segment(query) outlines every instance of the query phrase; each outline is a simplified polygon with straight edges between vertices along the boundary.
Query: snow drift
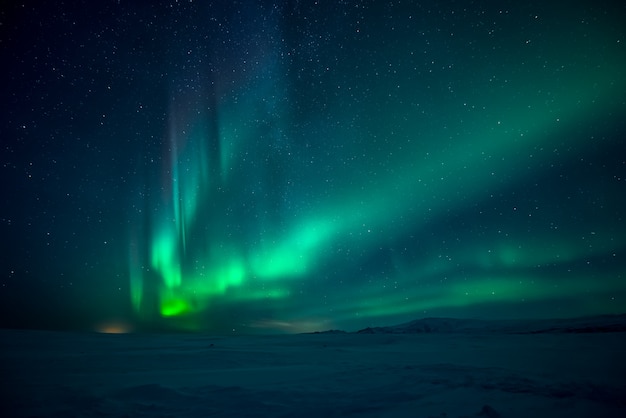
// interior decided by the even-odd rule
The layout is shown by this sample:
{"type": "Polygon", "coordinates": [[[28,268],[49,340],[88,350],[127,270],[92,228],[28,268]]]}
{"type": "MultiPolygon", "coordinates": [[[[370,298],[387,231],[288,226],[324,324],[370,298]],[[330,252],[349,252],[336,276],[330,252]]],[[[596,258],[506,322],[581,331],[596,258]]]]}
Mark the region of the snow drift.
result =
{"type": "Polygon", "coordinates": [[[427,319],[387,328],[371,329],[365,333],[329,333],[271,336],[236,336],[129,334],[122,335],[9,330],[0,331],[2,417],[209,417],[463,417],[621,417],[626,407],[626,377],[624,317],[599,317],[565,321],[529,321],[503,322],[427,319]]]}

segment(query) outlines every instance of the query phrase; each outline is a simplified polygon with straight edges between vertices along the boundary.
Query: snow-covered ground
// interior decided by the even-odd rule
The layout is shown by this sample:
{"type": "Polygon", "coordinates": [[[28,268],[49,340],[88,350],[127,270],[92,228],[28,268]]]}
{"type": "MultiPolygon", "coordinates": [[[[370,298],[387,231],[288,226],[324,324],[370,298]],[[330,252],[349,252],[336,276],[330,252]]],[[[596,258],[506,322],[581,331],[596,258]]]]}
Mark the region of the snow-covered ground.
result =
{"type": "MultiPolygon", "coordinates": [[[[435,319],[416,321],[420,325],[395,327],[397,332],[301,334],[295,335],[217,337],[197,334],[109,334],[0,330],[0,417],[106,417],[345,417],[621,417],[626,416],[626,334],[620,326],[598,327],[598,322],[611,323],[610,317],[574,326],[560,322],[492,323],[435,319]]],[[[624,324],[622,316],[611,322],[624,324]]]]}

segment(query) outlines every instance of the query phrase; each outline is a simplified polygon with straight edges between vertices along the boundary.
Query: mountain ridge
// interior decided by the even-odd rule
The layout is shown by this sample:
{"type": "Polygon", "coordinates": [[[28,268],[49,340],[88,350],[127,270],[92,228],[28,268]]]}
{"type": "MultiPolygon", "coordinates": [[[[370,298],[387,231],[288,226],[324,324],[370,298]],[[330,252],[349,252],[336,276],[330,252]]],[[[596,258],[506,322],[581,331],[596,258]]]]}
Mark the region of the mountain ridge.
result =
{"type": "Polygon", "coordinates": [[[618,314],[614,315],[601,315],[571,318],[539,319],[516,319],[512,320],[486,319],[467,319],[440,317],[432,317],[422,318],[399,324],[388,326],[369,327],[352,332],[348,332],[340,330],[331,330],[315,332],[317,334],[342,333],[365,334],[419,334],[490,333],[525,334],[558,333],[593,333],[616,332],[626,332],[626,314],[618,314]]]}

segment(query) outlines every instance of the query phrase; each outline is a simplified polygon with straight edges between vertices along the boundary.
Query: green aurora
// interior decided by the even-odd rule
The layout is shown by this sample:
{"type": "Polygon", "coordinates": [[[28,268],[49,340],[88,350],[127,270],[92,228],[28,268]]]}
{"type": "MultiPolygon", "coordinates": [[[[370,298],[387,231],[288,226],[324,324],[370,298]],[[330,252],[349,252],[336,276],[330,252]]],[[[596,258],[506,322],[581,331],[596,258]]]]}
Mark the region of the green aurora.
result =
{"type": "MultiPolygon", "coordinates": [[[[565,296],[583,300],[580,313],[601,312],[606,306],[605,291],[624,292],[623,266],[602,271],[573,271],[565,278],[563,272],[580,261],[605,257],[612,266],[625,247],[626,237],[614,226],[623,219],[582,218],[581,223],[558,228],[567,218],[567,197],[541,184],[557,173],[550,168],[565,165],[612,144],[600,129],[610,131],[617,120],[610,116],[623,111],[625,55],[618,39],[598,21],[591,25],[577,25],[574,12],[554,25],[549,17],[516,15],[511,27],[499,27],[499,36],[478,42],[467,35],[453,37],[455,29],[471,31],[472,22],[458,26],[442,21],[441,47],[450,56],[441,63],[427,61],[420,36],[425,21],[407,22],[407,16],[391,14],[389,18],[407,23],[404,34],[383,33],[395,47],[389,53],[374,35],[363,41],[341,38],[342,32],[316,50],[321,62],[329,62],[326,77],[305,66],[301,75],[324,90],[338,90],[328,95],[288,90],[290,65],[279,59],[280,49],[266,51],[270,74],[243,82],[210,114],[202,114],[207,95],[196,97],[171,104],[188,114],[188,122],[170,121],[168,156],[161,189],[169,192],[150,221],[145,261],[130,261],[133,306],[148,322],[155,315],[176,319],[177,326],[199,329],[212,326],[212,306],[269,306],[262,314],[292,325],[294,329],[338,326],[358,319],[363,323],[475,305],[531,303],[565,296]],[[424,234],[431,224],[445,223],[468,208],[492,205],[505,213],[494,219],[487,216],[458,231],[424,234]],[[296,112],[293,101],[283,96],[296,94],[324,105],[310,116],[296,112]],[[145,309],[145,281],[156,280],[158,313],[145,309]],[[376,251],[387,251],[394,265],[363,267],[376,251]],[[317,281],[324,290],[312,298],[300,289],[317,281]],[[517,196],[500,198],[510,187],[523,192],[517,196]],[[521,29],[524,24],[534,25],[525,42],[521,29]],[[556,28],[567,29],[567,40],[556,28]]],[[[608,201],[605,210],[615,206],[624,181],[613,180],[598,192],[608,201]]],[[[323,36],[313,28],[310,37],[323,36]]],[[[533,315],[529,308],[518,315],[533,315]]]]}
{"type": "Polygon", "coordinates": [[[625,202],[626,31],[624,6],[587,2],[416,2],[256,1],[246,2],[125,2],[63,10],[62,19],[33,27],[30,22],[61,14],[56,5],[10,12],[2,60],[16,65],[4,88],[8,110],[2,119],[6,135],[3,195],[13,196],[2,209],[5,273],[0,298],[5,326],[94,327],[106,321],[127,324],[129,328],[224,332],[295,332],[386,325],[428,316],[507,318],[565,317],[626,312],[626,233],[625,202]]]}

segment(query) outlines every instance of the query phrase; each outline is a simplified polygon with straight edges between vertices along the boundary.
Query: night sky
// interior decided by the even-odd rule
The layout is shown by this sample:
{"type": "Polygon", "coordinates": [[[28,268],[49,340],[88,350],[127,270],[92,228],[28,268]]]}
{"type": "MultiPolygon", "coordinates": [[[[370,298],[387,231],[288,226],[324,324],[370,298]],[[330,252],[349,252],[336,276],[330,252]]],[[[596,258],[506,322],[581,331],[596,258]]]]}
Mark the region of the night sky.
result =
{"type": "Polygon", "coordinates": [[[626,312],[626,6],[607,1],[198,1],[90,1],[2,2],[0,20],[1,97],[0,326],[65,329],[204,330],[214,332],[291,332],[387,325],[422,317],[523,318],[565,317],[626,312]]]}

